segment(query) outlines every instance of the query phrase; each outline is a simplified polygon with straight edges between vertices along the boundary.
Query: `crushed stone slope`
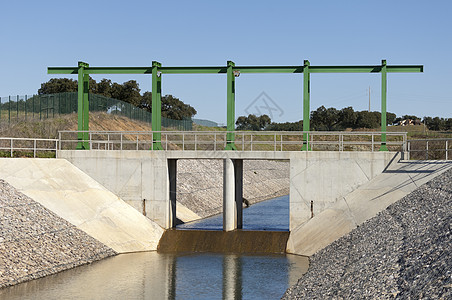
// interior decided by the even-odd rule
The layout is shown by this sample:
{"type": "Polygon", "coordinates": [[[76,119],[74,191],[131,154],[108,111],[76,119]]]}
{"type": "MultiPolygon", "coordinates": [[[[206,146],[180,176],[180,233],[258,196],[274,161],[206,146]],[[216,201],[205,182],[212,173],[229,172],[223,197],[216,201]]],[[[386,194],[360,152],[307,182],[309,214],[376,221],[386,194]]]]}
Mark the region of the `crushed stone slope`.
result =
{"type": "Polygon", "coordinates": [[[306,256],[310,256],[349,232],[405,196],[416,189],[423,184],[437,176],[448,169],[452,167],[452,161],[401,161],[390,164],[384,172],[358,188],[338,201],[332,206],[326,209],[307,222],[301,225],[291,232],[288,244],[288,252],[306,256]]]}
{"type": "Polygon", "coordinates": [[[18,191],[4,180],[0,179],[0,288],[49,275],[71,268],[105,258],[117,254],[112,249],[104,245],[84,232],[60,217],[29,197],[18,191]]]}
{"type": "Polygon", "coordinates": [[[418,299],[452,299],[452,255],[450,246],[452,242],[451,226],[452,222],[452,170],[451,168],[409,194],[351,232],[315,254],[311,258],[309,271],[300,279],[296,285],[288,289],[283,299],[418,299]]]}
{"type": "Polygon", "coordinates": [[[15,158],[2,158],[0,162],[0,177],[9,183],[17,189],[90,235],[119,253],[156,250],[160,238],[163,233],[163,229],[127,204],[94,180],[64,159],[37,159],[15,158]]]}

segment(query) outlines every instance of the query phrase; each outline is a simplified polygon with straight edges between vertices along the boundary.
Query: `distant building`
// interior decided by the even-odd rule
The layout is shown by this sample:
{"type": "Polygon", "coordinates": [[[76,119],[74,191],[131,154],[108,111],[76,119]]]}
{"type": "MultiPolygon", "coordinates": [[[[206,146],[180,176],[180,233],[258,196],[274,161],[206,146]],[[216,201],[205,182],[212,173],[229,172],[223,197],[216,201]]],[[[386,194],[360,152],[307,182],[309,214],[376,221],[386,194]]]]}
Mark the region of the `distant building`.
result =
{"type": "Polygon", "coordinates": [[[422,125],[421,120],[418,119],[414,120],[410,119],[407,119],[399,121],[397,125],[401,126],[414,125],[422,125]]]}

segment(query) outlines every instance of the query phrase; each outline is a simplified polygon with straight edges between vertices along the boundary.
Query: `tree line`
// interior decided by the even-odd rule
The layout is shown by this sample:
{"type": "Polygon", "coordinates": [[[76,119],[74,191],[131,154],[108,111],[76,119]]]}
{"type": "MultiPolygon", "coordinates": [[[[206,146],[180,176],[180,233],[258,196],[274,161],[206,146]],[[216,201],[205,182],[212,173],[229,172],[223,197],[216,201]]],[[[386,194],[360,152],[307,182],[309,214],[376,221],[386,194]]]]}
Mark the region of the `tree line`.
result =
{"type": "MultiPolygon", "coordinates": [[[[89,82],[89,93],[101,95],[126,102],[145,110],[152,112],[152,92],[147,91],[142,94],[138,84],[134,79],[120,84],[107,79],[103,79],[99,82],[98,82],[90,77],[89,82]]],[[[180,120],[192,118],[197,112],[193,107],[185,103],[178,98],[171,95],[166,95],[161,98],[162,103],[161,107],[162,117],[176,120],[180,120]]],[[[53,78],[46,82],[41,84],[41,88],[37,91],[39,95],[78,91],[78,84],[77,80],[65,78],[53,78]]]]}
{"type": "MultiPolygon", "coordinates": [[[[359,129],[363,128],[370,129],[378,129],[381,125],[381,113],[376,111],[356,111],[351,107],[343,108],[339,110],[333,107],[327,108],[321,106],[310,113],[310,130],[317,131],[339,131],[347,129],[359,129]]],[[[268,115],[256,116],[252,114],[246,116],[240,116],[236,122],[236,130],[246,130],[291,131],[303,131],[303,120],[295,122],[290,122],[280,123],[272,122],[268,115]]],[[[452,130],[452,118],[424,117],[422,121],[429,130],[442,131],[452,130]]],[[[421,124],[421,119],[416,116],[409,115],[405,115],[401,117],[397,117],[395,113],[387,112],[386,117],[387,125],[394,125],[403,120],[417,120],[417,123],[421,124]]]]}

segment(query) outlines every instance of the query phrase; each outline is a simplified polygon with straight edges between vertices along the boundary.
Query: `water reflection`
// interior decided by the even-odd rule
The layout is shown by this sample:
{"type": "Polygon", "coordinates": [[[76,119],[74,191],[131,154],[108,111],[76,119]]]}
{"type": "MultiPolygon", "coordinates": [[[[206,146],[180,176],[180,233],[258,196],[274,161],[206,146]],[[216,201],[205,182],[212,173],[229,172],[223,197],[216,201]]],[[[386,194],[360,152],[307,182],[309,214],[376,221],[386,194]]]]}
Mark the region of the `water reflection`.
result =
{"type": "Polygon", "coordinates": [[[155,252],[124,254],[95,263],[70,270],[61,273],[0,290],[0,299],[277,299],[281,297],[285,290],[307,271],[308,259],[304,257],[288,255],[256,256],[212,254],[195,254],[179,255],[159,254],[155,252]]]}
{"type": "MultiPolygon", "coordinates": [[[[26,283],[0,290],[0,299],[133,299],[279,299],[288,287],[294,284],[308,270],[308,258],[290,255],[266,255],[260,256],[225,254],[159,254],[155,252],[124,254],[26,283]]],[[[289,227],[289,201],[288,195],[253,205],[244,210],[244,228],[255,230],[280,230],[287,231],[289,227]]],[[[185,229],[222,229],[222,220],[220,216],[185,225],[185,229]]]]}
{"type": "Polygon", "coordinates": [[[235,299],[242,300],[242,261],[240,256],[234,255],[224,256],[223,257],[223,287],[222,291],[223,299],[235,299]]]}

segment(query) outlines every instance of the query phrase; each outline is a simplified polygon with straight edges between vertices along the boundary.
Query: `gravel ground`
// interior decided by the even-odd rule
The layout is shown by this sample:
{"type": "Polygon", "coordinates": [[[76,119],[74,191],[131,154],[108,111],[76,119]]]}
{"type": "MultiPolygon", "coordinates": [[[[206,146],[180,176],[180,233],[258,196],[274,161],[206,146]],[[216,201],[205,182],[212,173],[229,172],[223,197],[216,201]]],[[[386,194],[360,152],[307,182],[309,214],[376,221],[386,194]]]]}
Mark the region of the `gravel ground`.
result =
{"type": "MultiPolygon", "coordinates": [[[[222,160],[182,160],[178,160],[177,187],[177,200],[200,216],[207,217],[222,212],[223,200],[223,164],[222,160]]],[[[289,194],[289,161],[244,160],[243,171],[243,197],[247,199],[251,204],[276,197],[289,194]]]]}
{"type": "Polygon", "coordinates": [[[311,257],[309,271],[292,287],[287,290],[282,299],[452,299],[452,257],[451,252],[452,238],[451,234],[452,212],[452,168],[424,185],[394,204],[347,235],[341,238],[311,257]]]}
{"type": "Polygon", "coordinates": [[[0,178],[0,288],[49,275],[71,268],[105,258],[116,254],[113,250],[98,241],[56,215],[35,201],[21,193],[0,178]]]}

